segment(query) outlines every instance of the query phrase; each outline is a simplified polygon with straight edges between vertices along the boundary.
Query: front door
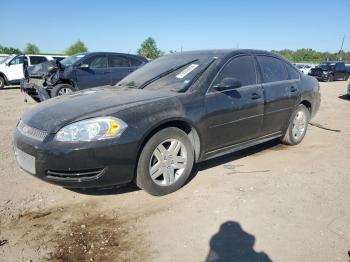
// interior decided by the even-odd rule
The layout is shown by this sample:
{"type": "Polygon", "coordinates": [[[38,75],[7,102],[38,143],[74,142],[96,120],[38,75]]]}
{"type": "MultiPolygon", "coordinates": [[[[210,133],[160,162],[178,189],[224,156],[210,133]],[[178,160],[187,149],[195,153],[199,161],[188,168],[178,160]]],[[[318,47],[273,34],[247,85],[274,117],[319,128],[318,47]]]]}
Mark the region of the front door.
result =
{"type": "Polygon", "coordinates": [[[11,60],[6,67],[6,71],[8,80],[11,81],[18,81],[24,77],[23,70],[23,66],[24,56],[22,55],[18,55],[11,60]]]}
{"type": "Polygon", "coordinates": [[[94,55],[94,56],[86,58],[76,69],[77,85],[79,89],[83,89],[101,86],[107,85],[111,85],[111,73],[108,67],[107,59],[107,55],[94,55]],[[88,65],[88,67],[79,67],[82,65],[88,65]]]}
{"type": "Polygon", "coordinates": [[[250,55],[243,55],[231,59],[222,69],[218,74],[211,88],[207,94],[205,99],[207,114],[205,138],[206,143],[205,148],[206,152],[210,152],[235,144],[253,139],[259,136],[263,120],[264,100],[261,84],[258,84],[255,62],[250,55]],[[233,89],[222,91],[216,91],[213,86],[221,82],[225,78],[234,78],[241,82],[241,86],[233,89]]]}

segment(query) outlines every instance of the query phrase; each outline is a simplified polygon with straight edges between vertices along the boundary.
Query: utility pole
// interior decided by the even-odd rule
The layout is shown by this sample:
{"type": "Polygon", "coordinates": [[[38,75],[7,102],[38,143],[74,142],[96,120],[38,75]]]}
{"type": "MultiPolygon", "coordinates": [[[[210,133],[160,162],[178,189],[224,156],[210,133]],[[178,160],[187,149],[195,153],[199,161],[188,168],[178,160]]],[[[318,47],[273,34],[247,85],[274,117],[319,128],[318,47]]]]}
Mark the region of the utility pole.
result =
{"type": "Polygon", "coordinates": [[[343,35],[341,46],[339,52],[338,51],[339,60],[342,60],[342,58],[341,54],[343,50],[342,51],[343,47],[343,46],[345,38],[345,33],[344,36],[343,35]]]}

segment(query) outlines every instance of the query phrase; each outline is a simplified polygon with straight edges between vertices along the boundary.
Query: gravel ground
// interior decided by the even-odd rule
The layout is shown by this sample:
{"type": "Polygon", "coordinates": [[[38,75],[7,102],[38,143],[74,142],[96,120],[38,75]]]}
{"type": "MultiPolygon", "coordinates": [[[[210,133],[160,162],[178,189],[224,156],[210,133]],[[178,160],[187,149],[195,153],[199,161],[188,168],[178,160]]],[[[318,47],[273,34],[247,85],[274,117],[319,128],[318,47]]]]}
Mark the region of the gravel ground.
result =
{"type": "Polygon", "coordinates": [[[11,147],[13,131],[20,115],[37,104],[31,100],[27,103],[23,103],[23,97],[17,88],[0,90],[0,261],[167,261],[348,261],[350,246],[350,122],[350,101],[345,98],[346,82],[321,83],[322,101],[320,111],[309,127],[306,137],[300,145],[292,147],[280,145],[277,140],[197,165],[195,175],[191,181],[179,191],[164,197],[153,197],[131,185],[125,187],[102,190],[73,191],[45,183],[27,174],[17,167],[11,147]],[[322,127],[341,131],[327,130],[322,127]]]}

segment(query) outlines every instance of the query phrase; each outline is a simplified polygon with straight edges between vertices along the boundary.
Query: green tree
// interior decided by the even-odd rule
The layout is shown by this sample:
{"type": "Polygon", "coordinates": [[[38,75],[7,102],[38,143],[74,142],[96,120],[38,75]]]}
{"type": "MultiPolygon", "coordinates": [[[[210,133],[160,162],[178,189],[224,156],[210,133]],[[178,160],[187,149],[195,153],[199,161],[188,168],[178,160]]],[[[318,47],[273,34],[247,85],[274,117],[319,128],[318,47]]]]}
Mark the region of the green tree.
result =
{"type": "Polygon", "coordinates": [[[88,49],[82,41],[78,40],[77,42],[73,44],[65,51],[65,55],[69,55],[67,56],[73,55],[78,53],[87,52],[88,50],[88,49]]]}
{"type": "Polygon", "coordinates": [[[20,49],[11,47],[4,47],[0,45],[0,53],[5,54],[18,54],[22,53],[20,49]]]}
{"type": "Polygon", "coordinates": [[[24,53],[27,54],[40,54],[40,50],[39,49],[36,45],[31,43],[27,43],[27,45],[25,49],[24,48],[24,53]]]}
{"type": "Polygon", "coordinates": [[[149,59],[155,59],[161,56],[162,52],[159,48],[158,50],[155,40],[151,37],[148,37],[141,45],[137,52],[139,56],[140,55],[143,56],[149,59]]]}

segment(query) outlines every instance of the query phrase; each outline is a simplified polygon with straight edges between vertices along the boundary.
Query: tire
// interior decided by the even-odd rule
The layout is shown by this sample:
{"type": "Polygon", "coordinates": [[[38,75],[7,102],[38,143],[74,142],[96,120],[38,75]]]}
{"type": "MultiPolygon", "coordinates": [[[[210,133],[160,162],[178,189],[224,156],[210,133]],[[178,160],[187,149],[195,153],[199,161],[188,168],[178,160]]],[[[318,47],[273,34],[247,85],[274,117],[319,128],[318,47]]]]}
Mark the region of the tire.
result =
{"type": "Polygon", "coordinates": [[[291,120],[285,134],[280,141],[284,144],[291,145],[296,145],[300,143],[303,139],[306,133],[308,125],[310,118],[310,113],[309,111],[304,105],[300,104],[293,113],[291,119],[291,120]],[[299,125],[299,129],[298,127],[297,125],[299,125]]]}
{"type": "Polygon", "coordinates": [[[343,80],[346,81],[348,80],[349,76],[349,74],[348,74],[344,76],[343,80]]]}
{"type": "Polygon", "coordinates": [[[55,86],[54,86],[51,91],[51,97],[62,96],[60,95],[68,94],[74,92],[74,89],[71,85],[67,84],[59,84],[55,86]],[[67,91],[68,92],[70,93],[66,93],[65,94],[66,89],[67,91]],[[68,91],[69,89],[71,91],[68,91]]]}
{"type": "Polygon", "coordinates": [[[172,193],[182,187],[186,182],[191,173],[194,161],[194,149],[186,133],[179,129],[174,127],[169,127],[160,131],[151,137],[145,145],[140,155],[137,166],[137,172],[135,180],[137,186],[152,195],[160,196],[172,193]],[[153,179],[151,176],[151,172],[153,172],[153,179]],[[175,151],[170,151],[173,147],[175,151]],[[179,161],[175,159],[181,159],[180,163],[179,161]]]}
{"type": "Polygon", "coordinates": [[[5,80],[1,75],[0,77],[0,89],[3,89],[5,85],[5,80]]]}
{"type": "Polygon", "coordinates": [[[333,82],[334,81],[334,77],[331,73],[328,77],[328,82],[333,82]]]}

